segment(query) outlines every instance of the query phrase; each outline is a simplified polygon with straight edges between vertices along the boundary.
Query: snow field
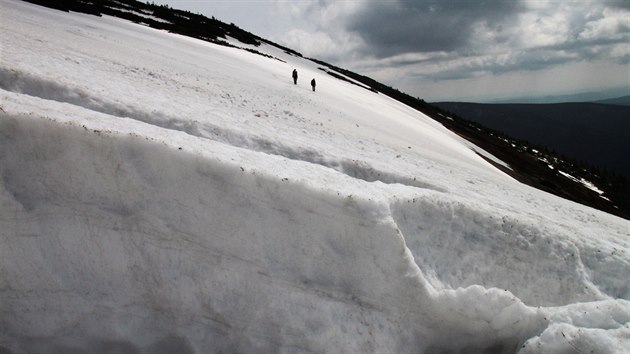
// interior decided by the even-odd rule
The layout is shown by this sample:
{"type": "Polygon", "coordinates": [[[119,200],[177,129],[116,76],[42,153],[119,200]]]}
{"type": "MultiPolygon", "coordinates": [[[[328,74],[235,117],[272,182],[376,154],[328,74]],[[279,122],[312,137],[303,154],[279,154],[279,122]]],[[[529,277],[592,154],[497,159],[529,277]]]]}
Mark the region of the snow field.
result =
{"type": "MultiPolygon", "coordinates": [[[[330,170],[314,165],[282,159],[248,172],[240,166],[253,166],[256,153],[225,154],[223,143],[178,141],[177,136],[189,140],[183,133],[159,132],[150,139],[133,134],[141,123],[129,122],[129,131],[105,130],[96,113],[82,112],[82,126],[50,116],[76,113],[63,106],[64,113],[52,111],[49,103],[48,117],[3,117],[2,155],[4,208],[20,215],[27,214],[32,222],[12,218],[2,219],[2,228],[10,237],[2,250],[2,268],[11,287],[2,317],[23,319],[7,327],[9,337],[37,333],[15,349],[19,352],[37,350],[36,342],[46,348],[100,350],[109,337],[135,350],[151,350],[158,342],[181,343],[197,352],[206,346],[249,352],[269,351],[280,346],[288,350],[309,351],[337,347],[356,352],[405,351],[407,347],[433,343],[429,348],[468,347],[482,349],[498,345],[513,349],[520,339],[510,331],[507,335],[487,335],[501,327],[477,320],[480,315],[491,317],[501,298],[527,313],[525,306],[512,295],[476,287],[451,293],[437,293],[425,282],[386,206],[374,200],[386,185],[378,184],[350,195],[309,189],[295,176],[273,175],[277,165],[301,164],[316,181],[330,170]],[[441,342],[433,327],[443,333],[458,334],[459,341],[441,342]],[[427,317],[436,322],[426,327],[411,325],[427,317]],[[210,150],[213,156],[231,156],[230,162],[206,156],[210,150]],[[477,299],[474,307],[460,302],[471,297],[477,299]],[[198,326],[204,329],[202,337],[194,336],[198,326]],[[187,151],[195,146],[202,149],[192,154],[187,151]],[[286,328],[289,333],[277,333],[276,328],[286,328]]],[[[532,331],[526,325],[518,331],[532,331]]]]}
{"type": "Polygon", "coordinates": [[[285,62],[168,34],[114,19],[62,13],[15,1],[3,1],[0,40],[0,282],[0,349],[10,352],[170,352],[195,353],[211,351],[252,352],[518,352],[623,352],[628,346],[630,310],[628,222],[523,186],[490,166],[439,124],[385,97],[327,76],[312,63],[269,47],[263,49],[285,62]],[[288,74],[297,66],[301,85],[294,86],[288,74]],[[312,93],[305,83],[317,76],[318,92],[312,93]]]}
{"type": "MultiPolygon", "coordinates": [[[[22,316],[26,328],[11,328],[18,333],[34,332],[54,340],[30,338],[44,347],[100,349],[106,338],[114,338],[135,350],[153,350],[160,340],[194,350],[199,344],[240,351],[263,351],[281,347],[299,350],[327,349],[330,344],[353,351],[389,351],[403,344],[425,346],[428,351],[451,349],[513,351],[523,338],[531,337],[555,311],[530,309],[508,291],[477,286],[438,291],[426,281],[405,245],[397,225],[387,218],[389,207],[372,201],[379,189],[368,191],[355,190],[354,196],[309,192],[297,176],[272,175],[273,165],[246,172],[240,166],[254,165],[250,151],[240,151],[240,159],[226,162],[203,156],[207,150],[222,156],[222,144],[199,141],[191,144],[183,133],[157,133],[155,139],[136,135],[132,121],[128,131],[111,131],[89,120],[90,112],[82,112],[83,125],[24,116],[2,119],[3,146],[2,166],[14,173],[4,174],[3,201],[14,201],[4,210],[31,210],[29,215],[36,223],[4,218],[2,228],[11,237],[2,257],[4,273],[20,275],[6,279],[20,298],[9,296],[4,318],[22,316]],[[298,335],[259,332],[270,324],[291,323],[298,335]],[[399,317],[412,321],[403,327],[416,329],[409,333],[390,321],[399,317]],[[191,337],[195,325],[205,327],[204,338],[191,337]],[[353,341],[342,340],[350,331],[353,341]],[[255,312],[260,324],[249,318],[255,312]],[[58,290],[44,297],[48,288],[58,290]],[[86,316],[94,321],[76,320],[86,316]],[[420,329],[411,324],[422,321],[420,329]]],[[[604,328],[614,328],[629,321],[627,304],[610,301],[555,315],[562,319],[591,325],[596,315],[604,328]]],[[[306,164],[311,176],[329,173],[326,169],[306,164]]],[[[304,164],[281,159],[273,164],[304,164]]],[[[428,273],[431,268],[415,259],[428,273]]],[[[39,348],[25,344],[25,351],[39,348]]]]}

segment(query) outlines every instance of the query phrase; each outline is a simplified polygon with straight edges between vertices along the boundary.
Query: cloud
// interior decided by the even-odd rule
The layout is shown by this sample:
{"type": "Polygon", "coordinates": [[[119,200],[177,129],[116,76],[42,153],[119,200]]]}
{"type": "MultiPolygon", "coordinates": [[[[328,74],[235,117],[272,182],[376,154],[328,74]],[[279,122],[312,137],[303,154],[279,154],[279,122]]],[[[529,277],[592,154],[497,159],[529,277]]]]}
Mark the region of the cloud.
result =
{"type": "Polygon", "coordinates": [[[537,71],[573,62],[609,59],[621,63],[628,60],[629,25],[628,20],[630,13],[623,2],[553,1],[495,1],[473,2],[449,1],[383,2],[362,8],[347,19],[345,29],[360,36],[366,46],[360,49],[365,55],[373,57],[375,62],[408,70],[409,74],[421,78],[435,80],[451,80],[499,74],[515,71],[537,71]]]}
{"type": "Polygon", "coordinates": [[[403,53],[447,51],[458,50],[466,47],[475,31],[474,27],[482,23],[489,31],[500,34],[507,23],[508,23],[523,9],[516,0],[490,0],[481,2],[473,1],[453,1],[427,0],[425,1],[397,1],[377,2],[362,8],[347,20],[346,30],[356,33],[361,36],[367,45],[366,51],[379,57],[389,56],[403,53]]]}
{"type": "Polygon", "coordinates": [[[348,58],[353,57],[355,52],[362,44],[361,40],[353,34],[344,32],[331,33],[323,31],[307,31],[299,29],[294,29],[283,34],[282,39],[283,44],[309,57],[313,57],[322,60],[338,59],[339,57],[348,58]]]}
{"type": "Polygon", "coordinates": [[[470,80],[516,73],[520,75],[540,75],[564,67],[589,67],[577,64],[593,62],[608,62],[618,70],[630,60],[630,0],[487,0],[473,1],[451,0],[398,0],[378,1],[362,0],[344,1],[324,0],[304,2],[278,2],[290,7],[290,15],[296,21],[303,21],[301,31],[290,31],[284,34],[284,43],[297,48],[305,55],[316,57],[396,85],[402,83],[409,88],[411,82],[433,82],[470,80]]]}
{"type": "Polygon", "coordinates": [[[350,1],[321,0],[317,1],[296,1],[276,0],[274,4],[275,12],[284,16],[296,27],[280,35],[279,42],[300,52],[306,56],[330,61],[349,60],[355,58],[366,45],[359,35],[344,28],[348,18],[359,11],[360,7],[364,6],[368,3],[362,0],[350,1]]]}
{"type": "Polygon", "coordinates": [[[626,0],[604,0],[604,3],[613,8],[623,9],[628,10],[630,10],[630,2],[629,2],[626,0]]]}

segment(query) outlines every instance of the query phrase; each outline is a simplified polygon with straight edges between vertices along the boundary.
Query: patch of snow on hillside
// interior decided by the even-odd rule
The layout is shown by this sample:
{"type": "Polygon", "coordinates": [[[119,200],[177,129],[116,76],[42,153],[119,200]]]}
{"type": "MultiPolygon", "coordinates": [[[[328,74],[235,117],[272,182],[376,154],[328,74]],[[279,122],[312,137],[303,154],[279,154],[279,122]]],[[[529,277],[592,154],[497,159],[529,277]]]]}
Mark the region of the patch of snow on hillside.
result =
{"type": "Polygon", "coordinates": [[[577,183],[579,183],[583,185],[587,188],[601,195],[605,192],[601,190],[602,189],[597,188],[593,183],[588,181],[583,178],[579,179],[573,176],[568,173],[562,171],[558,171],[560,174],[569,179],[577,183]]]}

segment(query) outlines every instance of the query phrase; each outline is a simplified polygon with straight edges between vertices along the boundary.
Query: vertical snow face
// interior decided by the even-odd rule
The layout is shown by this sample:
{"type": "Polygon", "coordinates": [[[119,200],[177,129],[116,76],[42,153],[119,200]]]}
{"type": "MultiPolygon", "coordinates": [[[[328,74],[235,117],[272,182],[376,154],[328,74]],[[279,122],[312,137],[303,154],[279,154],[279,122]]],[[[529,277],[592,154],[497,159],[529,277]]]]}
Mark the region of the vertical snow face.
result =
{"type": "MultiPolygon", "coordinates": [[[[207,351],[263,352],[447,352],[452,351],[510,353],[525,345],[524,349],[562,346],[550,324],[573,324],[575,341],[587,341],[595,331],[580,331],[581,327],[599,328],[614,343],[623,343],[624,324],[630,321],[630,303],[617,300],[560,308],[530,308],[508,290],[475,285],[457,289],[439,276],[462,271],[454,260],[447,269],[432,268],[420,246],[454,259],[427,237],[421,244],[411,230],[430,221],[442,232],[429,235],[454,239],[467,233],[442,226],[471,219],[483,229],[484,212],[467,215],[465,203],[458,207],[439,192],[428,191],[407,202],[392,196],[416,190],[408,186],[364,182],[319,165],[277,157],[200,139],[132,120],[109,128],[106,116],[80,108],[4,93],[5,111],[0,117],[0,212],[0,274],[2,281],[2,348],[9,352],[169,352],[198,353],[207,351]],[[45,118],[31,112],[47,112],[45,118]]],[[[497,241],[480,239],[469,245],[450,245],[455,250],[486,247],[497,241]]],[[[515,285],[515,293],[541,284],[515,285]]],[[[602,340],[593,348],[610,348],[602,340]]],[[[482,275],[479,284],[493,283],[482,275]]],[[[517,264],[512,274],[524,273],[517,264]]],[[[481,256],[473,265],[485,263],[481,256]]]]}
{"type": "MultiPolygon", "coordinates": [[[[17,353],[34,351],[149,352],[172,350],[179,352],[229,351],[234,352],[314,352],[337,350],[348,352],[403,352],[419,348],[497,347],[511,350],[523,340],[511,333],[488,337],[491,326],[471,325],[460,320],[477,314],[457,314],[457,296],[451,296],[447,307],[425,282],[385,204],[370,198],[384,192],[367,184],[352,194],[309,188],[293,174],[299,167],[319,181],[332,173],[320,166],[277,159],[255,164],[262,156],[244,151],[232,151],[230,162],[224,160],[226,146],[198,141],[176,148],[167,142],[132,134],[136,130],[110,131],[88,124],[64,123],[50,119],[3,115],[0,121],[0,163],[2,207],[0,260],[3,328],[1,342],[6,350],[17,353]],[[204,151],[212,151],[220,158],[186,152],[198,143],[204,151]],[[274,176],[271,165],[284,165],[289,177],[274,176]],[[442,332],[458,335],[459,340],[450,344],[438,338],[442,332]]],[[[340,184],[356,182],[339,174],[340,184]]],[[[517,331],[532,332],[532,326],[525,326],[517,331]]],[[[528,314],[522,303],[516,312],[528,314]]]]}
{"type": "Polygon", "coordinates": [[[436,288],[445,289],[481,284],[502,289],[508,289],[530,306],[550,306],[617,297],[628,298],[628,282],[615,277],[614,272],[625,273],[630,271],[630,265],[624,257],[614,257],[614,247],[604,244],[599,245],[599,249],[571,240],[574,230],[541,224],[533,220],[509,214],[467,201],[431,197],[409,199],[394,204],[393,214],[418,264],[436,288]]]}
{"type": "MultiPolygon", "coordinates": [[[[305,172],[318,181],[331,177],[328,169],[315,165],[272,158],[260,164],[261,155],[203,141],[184,143],[181,151],[169,143],[186,137],[163,140],[132,134],[142,125],[114,131],[84,121],[82,125],[40,117],[3,115],[0,121],[1,212],[0,264],[3,330],[0,340],[4,350],[14,353],[37,351],[138,352],[173,351],[196,354],[205,350],[239,352],[330,352],[392,352],[456,350],[510,352],[544,327],[543,313],[528,308],[509,292],[477,286],[455,291],[436,291],[423,277],[386,205],[378,199],[386,186],[363,183],[350,194],[310,187],[298,178],[305,172]],[[288,177],[281,177],[272,172],[275,165],[284,166],[288,177]],[[217,155],[190,152],[196,146],[217,155]]],[[[339,185],[357,183],[338,173],[339,185]]]]}
{"type": "Polygon", "coordinates": [[[630,292],[626,274],[630,273],[630,223],[525,187],[492,168],[439,124],[385,97],[320,74],[315,64],[263,47],[285,62],[167,34],[112,18],[63,13],[12,0],[0,2],[2,55],[0,59],[0,352],[60,352],[199,353],[208,352],[484,352],[495,353],[563,351],[620,353],[629,346],[630,292]],[[303,77],[317,76],[318,93],[293,85],[288,74],[296,66],[303,77]]]}
{"type": "Polygon", "coordinates": [[[396,306],[401,288],[408,294],[416,290],[401,276],[415,265],[404,256],[405,245],[393,224],[375,216],[380,212],[372,206],[351,197],[316,193],[296,183],[221,161],[203,158],[166,146],[146,142],[143,137],[124,136],[76,126],[60,127],[52,122],[29,122],[27,117],[2,118],[0,153],[2,184],[1,253],[3,342],[16,352],[44,349],[103,351],[111,347],[150,352],[162,344],[187,352],[203,352],[205,348],[240,352],[319,351],[337,347],[356,352],[385,350],[415,339],[407,323],[400,323],[396,306]]]}

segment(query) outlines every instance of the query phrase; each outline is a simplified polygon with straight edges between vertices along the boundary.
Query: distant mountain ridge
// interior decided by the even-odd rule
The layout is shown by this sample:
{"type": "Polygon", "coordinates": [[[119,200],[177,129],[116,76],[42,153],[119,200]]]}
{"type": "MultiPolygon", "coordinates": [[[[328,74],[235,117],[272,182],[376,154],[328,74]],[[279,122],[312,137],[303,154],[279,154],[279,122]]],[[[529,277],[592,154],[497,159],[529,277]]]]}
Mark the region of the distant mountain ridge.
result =
{"type": "Polygon", "coordinates": [[[628,96],[625,96],[597,101],[593,103],[608,104],[619,105],[630,106],[630,95],[626,95],[628,96]]]}
{"type": "Polygon", "coordinates": [[[534,104],[483,104],[452,102],[433,103],[444,110],[502,132],[514,137],[547,147],[574,159],[584,161],[601,169],[620,174],[630,179],[630,167],[628,163],[630,156],[630,107],[614,104],[590,103],[534,104]]]}
{"type": "Polygon", "coordinates": [[[590,102],[595,103],[630,95],[630,87],[624,87],[606,89],[599,91],[585,92],[570,94],[539,96],[515,97],[507,99],[501,99],[481,101],[477,103],[500,104],[542,104],[565,103],[590,102]]]}

